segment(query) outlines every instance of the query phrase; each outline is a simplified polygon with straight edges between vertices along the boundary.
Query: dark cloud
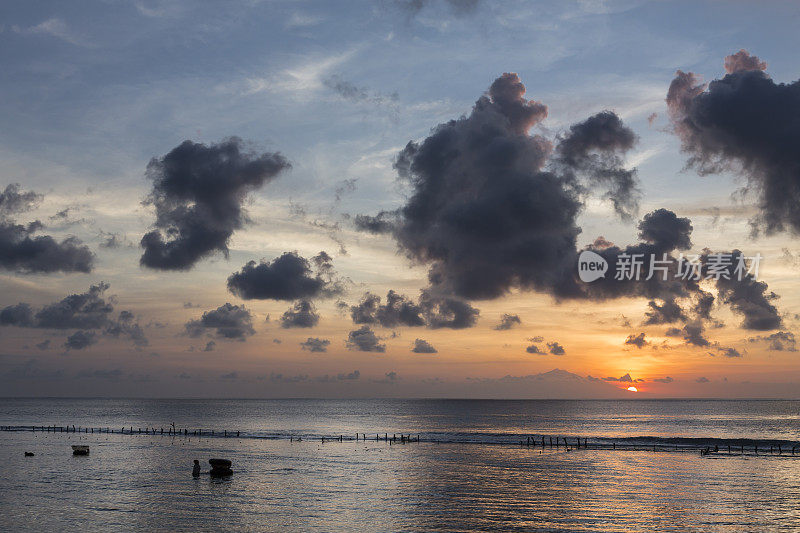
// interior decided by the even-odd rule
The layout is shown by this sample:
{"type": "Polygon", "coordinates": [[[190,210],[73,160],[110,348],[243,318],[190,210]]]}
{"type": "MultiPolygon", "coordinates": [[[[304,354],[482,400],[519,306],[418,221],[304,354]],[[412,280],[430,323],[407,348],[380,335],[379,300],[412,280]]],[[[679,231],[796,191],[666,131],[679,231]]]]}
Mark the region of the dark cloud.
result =
{"type": "Polygon", "coordinates": [[[676,302],[673,297],[660,303],[653,301],[648,302],[649,309],[645,314],[645,319],[644,324],[648,325],[659,324],[666,324],[686,320],[686,315],[682,307],[676,302]]]}
{"type": "Polygon", "coordinates": [[[671,377],[667,376],[663,378],[657,378],[653,379],[654,382],[663,383],[668,384],[666,383],[671,383],[675,380],[671,377]]]}
{"type": "Polygon", "coordinates": [[[94,254],[77,237],[68,237],[59,242],[49,235],[33,235],[45,227],[39,220],[24,225],[18,224],[9,216],[30,210],[42,199],[42,195],[29,191],[21,192],[18,184],[9,184],[0,195],[0,268],[23,273],[81,272],[88,273],[93,269],[94,254]]]}
{"type": "Polygon", "coordinates": [[[649,344],[645,339],[645,333],[644,332],[637,334],[630,334],[625,341],[624,344],[631,345],[635,346],[640,349],[649,344]]]}
{"type": "Polygon", "coordinates": [[[375,333],[367,326],[365,325],[360,328],[349,332],[347,342],[346,340],[347,349],[365,352],[386,352],[386,345],[380,343],[381,338],[375,335],[375,333]]]}
{"type": "Polygon", "coordinates": [[[20,191],[20,185],[15,183],[7,185],[4,191],[0,193],[0,217],[4,217],[8,215],[15,214],[31,210],[42,200],[43,196],[32,191],[20,191]]]}
{"type": "Polygon", "coordinates": [[[106,283],[102,282],[92,286],[86,293],[74,294],[66,297],[59,302],[46,306],[36,313],[35,317],[36,327],[54,329],[99,329],[107,325],[110,315],[113,311],[113,305],[103,298],[103,294],[110,286],[106,283]]]}
{"type": "Polygon", "coordinates": [[[692,244],[690,236],[693,229],[690,219],[678,217],[675,213],[664,208],[660,208],[644,216],[638,226],[640,240],[656,245],[664,251],[679,250],[687,250],[691,248],[692,244]]]}
{"type": "Polygon", "coordinates": [[[528,353],[535,354],[543,354],[546,353],[542,351],[537,345],[533,344],[531,344],[526,348],[526,352],[528,353]]]}
{"type": "Polygon", "coordinates": [[[457,298],[443,297],[435,295],[427,291],[423,291],[420,297],[420,306],[428,326],[433,329],[445,328],[456,329],[463,329],[473,327],[475,324],[479,315],[479,310],[473,307],[467,302],[457,298]]]}
{"type": "Polygon", "coordinates": [[[82,350],[96,343],[97,339],[96,333],[89,331],[84,331],[80,330],[67,337],[64,346],[67,350],[82,350]]]}
{"type": "Polygon", "coordinates": [[[136,347],[141,347],[148,346],[149,342],[145,335],[143,330],[139,324],[134,321],[134,315],[129,311],[121,311],[117,321],[113,321],[107,325],[104,334],[117,338],[125,336],[130,339],[136,347]]]}
{"type": "Polygon", "coordinates": [[[330,344],[330,341],[327,339],[313,338],[309,337],[306,341],[300,343],[303,350],[307,350],[311,352],[315,352],[319,353],[323,352],[327,352],[327,348],[330,344]]]}
{"type": "Polygon", "coordinates": [[[719,347],[719,352],[726,357],[733,358],[738,358],[742,357],[741,353],[736,349],[732,347],[719,347]]]}
{"type": "Polygon", "coordinates": [[[557,146],[556,165],[567,176],[576,181],[575,174],[580,173],[584,175],[590,188],[606,188],[605,197],[611,201],[617,214],[626,219],[631,218],[638,210],[639,192],[637,188],[636,170],[623,168],[622,155],[633,147],[638,139],[632,130],[625,126],[615,112],[605,111],[593,116],[580,123],[572,125],[568,133],[561,138],[557,146]]]}
{"type": "Polygon", "coordinates": [[[51,343],[52,342],[48,339],[36,344],[37,349],[41,350],[45,350],[49,349],[51,343]]]}
{"type": "Polygon", "coordinates": [[[521,321],[518,315],[514,314],[503,314],[501,318],[500,323],[493,328],[496,330],[507,330],[512,329],[516,325],[520,325],[521,321]]]}
{"type": "Polygon", "coordinates": [[[323,80],[323,84],[344,99],[356,103],[364,103],[379,107],[386,108],[395,113],[399,112],[398,104],[399,96],[397,92],[393,92],[389,94],[383,94],[364,87],[360,87],[338,75],[333,75],[323,80]]]}
{"type": "Polygon", "coordinates": [[[211,352],[215,350],[216,346],[216,342],[214,341],[208,341],[206,345],[201,351],[206,352],[211,352]]]}
{"type": "MultiPolygon", "coordinates": [[[[782,351],[793,352],[797,351],[795,335],[791,332],[787,331],[780,331],[770,335],[753,337],[749,338],[748,342],[752,343],[757,342],[766,342],[768,345],[768,349],[772,351],[782,351]]],[[[2,320],[2,314],[0,314],[0,320],[2,320]]]]}
{"type": "Polygon", "coordinates": [[[705,347],[711,344],[704,335],[704,325],[699,321],[695,321],[687,324],[683,328],[682,333],[685,341],[688,344],[700,347],[705,347]]]}
{"type": "Polygon", "coordinates": [[[206,333],[213,333],[218,339],[231,339],[243,341],[249,336],[255,334],[252,324],[252,313],[243,306],[233,305],[228,302],[216,309],[204,312],[201,318],[187,322],[185,326],[187,334],[191,337],[198,337],[206,333]]]}
{"type": "Polygon", "coordinates": [[[43,227],[38,221],[25,226],[6,220],[0,219],[0,268],[23,273],[81,272],[88,273],[93,269],[94,255],[77,237],[68,237],[59,242],[47,235],[33,235],[43,227]]]}
{"type": "Polygon", "coordinates": [[[742,50],[724,60],[728,75],[703,85],[695,74],[678,71],[668,90],[667,101],[675,133],[680,137],[684,151],[689,154],[688,165],[695,168],[702,175],[730,170],[739,172],[748,179],[748,191],[756,194],[759,213],[752,221],[754,229],[764,229],[768,234],[781,231],[800,232],[800,153],[796,148],[800,140],[800,124],[796,119],[800,111],[800,82],[776,83],[764,71],[766,63],[742,50]]]}
{"type": "Polygon", "coordinates": [[[398,211],[381,211],[375,216],[359,214],[355,216],[354,221],[356,229],[374,234],[386,234],[390,233],[395,229],[397,222],[398,211]]]}
{"type": "MultiPolygon", "coordinates": [[[[740,281],[737,271],[745,261],[745,257],[738,249],[728,254],[721,254],[717,257],[723,257],[720,263],[725,262],[721,267],[714,269],[721,275],[715,280],[719,301],[729,305],[734,312],[743,316],[742,328],[754,330],[767,330],[781,328],[782,320],[777,308],[771,303],[779,297],[768,289],[766,282],[758,281],[750,274],[743,275],[740,281]],[[730,262],[724,257],[730,256],[730,262]]],[[[703,261],[706,268],[715,261],[714,254],[708,254],[703,255],[703,261]]]]}
{"type": "Polygon", "coordinates": [[[405,296],[389,290],[386,297],[386,304],[382,306],[380,297],[370,293],[366,293],[358,304],[350,307],[350,312],[353,322],[357,324],[379,324],[383,327],[391,328],[401,326],[415,327],[427,325],[423,313],[423,308],[405,296]]]}
{"type": "Polygon", "coordinates": [[[227,256],[229,240],[234,231],[240,229],[246,221],[243,203],[247,194],[274,179],[283,170],[290,168],[288,161],[279,153],[258,153],[246,151],[244,144],[239,138],[230,138],[218,144],[206,145],[186,140],[163,157],[152,159],[147,168],[147,176],[154,184],[146,202],[156,207],[155,229],[142,237],[141,244],[144,251],[139,262],[146,267],[164,270],[189,270],[200,260],[218,251],[227,256]]]}
{"type": "Polygon", "coordinates": [[[227,280],[228,290],[246,300],[255,299],[294,300],[307,298],[330,297],[341,293],[343,289],[340,282],[335,279],[330,256],[323,251],[310,261],[293,252],[287,252],[270,262],[248,262],[240,272],[233,273],[227,280]],[[312,261],[316,268],[316,274],[312,270],[312,261]]]}
{"type": "Polygon", "coordinates": [[[430,354],[434,353],[438,353],[435,347],[428,342],[422,339],[416,338],[414,344],[411,350],[413,353],[430,354]]]}
{"type": "Polygon", "coordinates": [[[565,350],[563,346],[557,342],[553,341],[555,342],[550,342],[546,344],[549,350],[550,354],[557,355],[565,355],[565,350]]]}
{"type": "Polygon", "coordinates": [[[438,293],[469,299],[497,298],[512,289],[539,290],[561,297],[577,295],[580,291],[572,273],[576,258],[577,218],[584,205],[583,196],[600,181],[611,189],[610,197],[618,207],[631,206],[632,188],[622,182],[633,180],[633,173],[619,168],[620,154],[631,146],[635,138],[613,113],[604,112],[574,126],[567,134],[555,140],[559,143],[551,159],[552,142],[538,135],[529,135],[527,131],[547,115],[546,105],[525,98],[525,88],[516,74],[505,74],[493,82],[487,94],[478,99],[470,115],[438,125],[423,142],[410,142],[399,154],[394,165],[401,179],[411,186],[411,196],[390,224],[386,214],[362,219],[361,226],[376,231],[391,230],[402,252],[415,262],[430,265],[429,280],[438,293]],[[544,170],[549,161],[553,170],[544,170]]]}
{"type": "MultiPolygon", "coordinates": [[[[35,312],[28,303],[20,303],[0,310],[0,325],[45,329],[65,330],[72,329],[84,330],[84,335],[91,331],[94,340],[98,334],[117,338],[124,337],[130,339],[137,348],[145,346],[149,344],[142,328],[134,319],[134,315],[129,311],[120,312],[117,321],[111,318],[114,308],[111,302],[114,297],[106,299],[104,295],[110,284],[101,282],[96,285],[92,285],[87,292],[70,295],[57,302],[45,306],[35,312]]],[[[81,341],[83,336],[77,336],[74,341],[76,347],[81,341]]]]}
{"type": "Polygon", "coordinates": [[[307,300],[302,300],[295,303],[293,307],[284,312],[281,318],[281,327],[286,328],[311,328],[318,324],[320,318],[313,303],[307,300]]]}
{"type": "Polygon", "coordinates": [[[8,306],[0,310],[0,325],[23,327],[35,327],[36,321],[35,322],[33,311],[30,305],[26,303],[19,303],[19,304],[8,306]]]}
{"type": "Polygon", "coordinates": [[[704,377],[700,377],[695,380],[698,383],[707,383],[711,381],[708,378],[704,377]]]}

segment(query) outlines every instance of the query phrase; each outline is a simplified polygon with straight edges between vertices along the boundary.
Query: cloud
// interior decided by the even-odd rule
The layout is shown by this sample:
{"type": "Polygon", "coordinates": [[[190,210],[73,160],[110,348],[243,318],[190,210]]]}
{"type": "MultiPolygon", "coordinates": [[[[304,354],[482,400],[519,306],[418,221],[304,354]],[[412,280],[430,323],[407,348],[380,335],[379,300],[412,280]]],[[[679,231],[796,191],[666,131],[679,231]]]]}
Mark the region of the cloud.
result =
{"type": "Polygon", "coordinates": [[[427,354],[438,353],[435,347],[428,342],[422,339],[416,338],[414,344],[411,350],[414,353],[427,354]]]}
{"type": "Polygon", "coordinates": [[[51,343],[52,342],[48,339],[36,344],[37,349],[41,350],[45,350],[49,349],[51,343]]]}
{"type": "Polygon", "coordinates": [[[560,356],[565,354],[565,350],[563,346],[557,342],[553,341],[555,342],[550,342],[546,344],[549,350],[550,354],[556,355],[560,356]]]}
{"type": "Polygon", "coordinates": [[[123,239],[119,234],[115,233],[109,233],[101,232],[101,236],[103,240],[99,245],[100,248],[109,249],[117,249],[122,245],[123,239]]]}
{"type": "Polygon", "coordinates": [[[313,353],[318,353],[327,352],[327,348],[331,343],[328,339],[324,339],[308,337],[306,341],[299,343],[303,350],[307,350],[313,353]]]}
{"type": "Polygon", "coordinates": [[[740,51],[734,54],[725,57],[724,62],[724,68],[729,75],[737,72],[750,71],[765,71],[767,67],[767,63],[759,59],[758,57],[750,55],[746,50],[740,48],[740,51]]]}
{"type": "Polygon", "coordinates": [[[351,102],[358,103],[364,103],[379,107],[387,107],[395,113],[399,112],[397,103],[399,99],[397,92],[386,95],[357,86],[351,82],[335,74],[323,80],[323,84],[342,98],[351,102]]]}
{"type": "Polygon", "coordinates": [[[96,334],[93,332],[80,330],[67,337],[64,346],[67,350],[82,350],[96,343],[97,339],[96,334]]]}
{"type": "Polygon", "coordinates": [[[228,302],[216,309],[204,312],[200,319],[191,320],[185,324],[186,333],[191,337],[198,337],[206,333],[212,333],[219,339],[230,339],[244,341],[247,337],[255,334],[252,324],[252,313],[243,306],[233,305],[228,302]]]}
{"type": "Polygon", "coordinates": [[[428,291],[423,291],[420,298],[420,306],[423,310],[423,314],[429,327],[433,329],[445,328],[456,329],[472,328],[475,324],[479,315],[479,310],[473,307],[466,301],[456,298],[444,297],[436,295],[428,291]]]}
{"type": "Polygon", "coordinates": [[[655,382],[662,383],[666,384],[671,383],[675,380],[671,377],[667,376],[663,378],[656,378],[652,380],[655,382]]]}
{"type": "MultiPolygon", "coordinates": [[[[130,311],[120,311],[117,321],[111,318],[114,308],[111,302],[113,298],[107,299],[103,295],[110,286],[105,281],[91,286],[87,292],[70,295],[57,302],[45,306],[35,312],[28,303],[20,303],[0,309],[0,326],[13,326],[31,328],[62,330],[74,329],[81,330],[99,330],[91,332],[94,339],[99,334],[116,338],[124,337],[130,339],[137,348],[149,345],[143,330],[130,311]]],[[[74,342],[80,343],[81,336],[77,336],[74,342]]]]}
{"type": "Polygon", "coordinates": [[[732,347],[719,347],[719,352],[726,357],[733,358],[739,358],[743,355],[736,349],[732,347]]]}
{"type": "MultiPolygon", "coordinates": [[[[747,341],[751,343],[760,342],[764,342],[768,343],[768,349],[772,351],[782,351],[793,352],[797,351],[795,335],[791,332],[785,331],[781,331],[765,336],[750,337],[747,341]]],[[[0,322],[2,322],[2,313],[0,313],[0,322]]]]}
{"type": "Polygon", "coordinates": [[[143,330],[138,322],[134,322],[134,316],[132,312],[128,311],[120,311],[117,321],[109,321],[103,333],[105,335],[111,336],[115,338],[126,337],[133,341],[133,344],[138,347],[148,346],[149,342],[145,335],[143,330]]]}
{"type": "Polygon", "coordinates": [[[645,339],[645,333],[644,332],[637,334],[630,334],[625,341],[624,344],[631,345],[635,346],[640,349],[649,344],[645,339]]]}
{"type": "Polygon", "coordinates": [[[526,351],[527,353],[534,354],[545,354],[537,345],[533,344],[527,346],[526,351]]]}
{"type": "Polygon", "coordinates": [[[603,381],[614,382],[618,382],[631,383],[634,381],[633,380],[629,373],[626,373],[626,374],[618,378],[614,377],[609,377],[603,378],[602,377],[603,381]]]}
{"type": "Polygon", "coordinates": [[[214,341],[208,341],[206,345],[201,351],[206,352],[211,352],[215,350],[216,346],[216,342],[214,341]]]}
{"type": "Polygon", "coordinates": [[[295,303],[293,307],[284,312],[281,318],[281,327],[286,328],[310,328],[316,326],[320,318],[313,303],[307,300],[302,300],[295,303]]]}
{"type": "Polygon", "coordinates": [[[578,181],[574,174],[581,173],[586,176],[588,186],[592,188],[608,188],[604,197],[611,201],[617,214],[624,219],[629,219],[637,212],[640,193],[637,188],[636,169],[624,169],[621,156],[635,146],[637,138],[631,129],[625,126],[614,112],[604,111],[570,127],[569,132],[560,139],[556,151],[556,166],[573,181],[578,181]]]}
{"type": "Polygon", "coordinates": [[[245,300],[256,299],[291,300],[321,297],[330,297],[340,294],[343,290],[341,283],[335,279],[330,256],[322,251],[310,261],[293,252],[287,252],[270,262],[260,262],[250,261],[241,270],[228,277],[227,286],[230,291],[245,300]],[[316,266],[316,274],[312,272],[311,262],[316,266]]]}
{"type": "Polygon", "coordinates": [[[6,186],[5,190],[0,193],[0,216],[4,217],[10,215],[28,211],[32,209],[42,200],[43,196],[32,191],[21,191],[19,184],[14,183],[6,186]]]}
{"type": "Polygon", "coordinates": [[[796,148],[800,140],[800,125],[795,118],[800,112],[800,81],[776,84],[764,70],[767,64],[743,49],[725,59],[726,75],[707,84],[701,84],[697,75],[678,70],[668,89],[667,102],[674,131],[681,140],[683,150],[689,155],[688,164],[702,175],[730,170],[740,173],[748,179],[747,191],[756,194],[759,213],[752,221],[754,230],[765,230],[767,234],[784,231],[800,234],[800,153],[796,148]]]}
{"type": "MultiPolygon", "coordinates": [[[[733,311],[743,316],[742,328],[754,330],[767,330],[781,328],[782,320],[777,309],[771,302],[779,297],[773,292],[768,292],[768,285],[764,282],[755,280],[752,275],[744,276],[742,280],[738,279],[737,269],[744,260],[744,256],[738,249],[730,253],[730,263],[719,270],[723,273],[716,282],[716,286],[719,292],[718,298],[724,303],[729,304],[733,311]]],[[[713,254],[704,254],[704,260],[707,264],[713,260],[713,254]]]]}
{"type": "Polygon", "coordinates": [[[354,221],[356,229],[374,234],[386,234],[390,233],[395,229],[397,222],[398,211],[389,211],[381,210],[378,214],[373,216],[369,215],[359,214],[355,216],[354,221]]]}
{"type": "Polygon", "coordinates": [[[304,374],[292,376],[283,375],[282,373],[271,373],[269,377],[269,381],[273,382],[282,383],[293,383],[304,382],[309,380],[309,376],[304,374]]]}
{"type": "Polygon", "coordinates": [[[692,345],[700,347],[705,347],[710,345],[710,342],[704,337],[704,328],[701,322],[697,321],[686,324],[683,328],[682,332],[686,343],[692,345]]]}
{"type": "Polygon", "coordinates": [[[493,328],[496,330],[507,330],[512,329],[516,325],[520,325],[521,321],[518,315],[514,314],[510,314],[504,313],[501,318],[500,323],[493,328]]]}
{"type": "Polygon", "coordinates": [[[710,381],[708,378],[704,377],[700,377],[695,380],[698,383],[709,383],[710,381]]]}
{"type": "Polygon", "coordinates": [[[577,218],[584,205],[583,195],[601,176],[616,192],[610,192],[620,206],[628,204],[625,185],[614,185],[620,155],[631,142],[629,132],[612,113],[596,115],[559,139],[552,161],[553,141],[527,132],[548,115],[546,105],[525,98],[525,88],[516,74],[506,74],[494,81],[487,94],[478,99],[469,115],[437,126],[423,142],[410,142],[398,155],[394,166],[399,176],[411,189],[408,201],[400,209],[395,222],[385,213],[358,221],[358,226],[380,232],[390,229],[401,251],[415,262],[429,266],[429,281],[439,294],[469,299],[493,299],[514,288],[546,291],[563,297],[580,291],[572,275],[576,258],[577,218]],[[553,170],[544,169],[549,160],[553,170]]]}
{"type": "Polygon", "coordinates": [[[152,159],[147,168],[147,176],[154,183],[146,203],[154,206],[156,211],[155,229],[145,234],[140,242],[144,252],[140,259],[141,265],[159,270],[189,270],[202,259],[216,252],[222,252],[227,258],[229,238],[247,221],[243,203],[248,193],[275,179],[280,173],[292,166],[280,153],[258,153],[245,151],[244,142],[234,137],[217,144],[206,145],[186,140],[163,157],[152,159]]]}
{"type": "Polygon", "coordinates": [[[109,321],[109,316],[113,311],[113,305],[103,298],[104,292],[109,288],[109,284],[102,282],[96,285],[92,285],[87,292],[83,293],[70,295],[58,302],[44,307],[35,314],[35,326],[40,328],[59,329],[99,329],[105,327],[109,321]]]}
{"type": "Polygon", "coordinates": [[[687,250],[692,247],[691,236],[693,228],[690,219],[677,216],[674,212],[661,208],[644,215],[638,226],[640,240],[651,243],[658,243],[659,248],[666,250],[687,250]]]}
{"type": "Polygon", "coordinates": [[[13,31],[22,34],[35,34],[48,35],[59,39],[71,44],[78,46],[90,46],[87,41],[73,32],[62,19],[53,17],[46,20],[34,26],[26,28],[21,28],[17,26],[12,27],[13,31]]]}
{"type": "Polygon", "coordinates": [[[358,304],[350,307],[351,318],[355,324],[377,324],[389,328],[401,326],[415,327],[427,324],[422,314],[423,310],[421,306],[415,303],[405,296],[389,290],[386,297],[386,305],[381,305],[381,297],[367,292],[358,304]]]}
{"type": "Polygon", "coordinates": [[[93,269],[94,255],[77,237],[68,237],[59,242],[47,235],[34,235],[45,227],[39,220],[24,225],[17,223],[10,216],[28,211],[41,201],[42,195],[29,191],[21,191],[19,184],[9,184],[0,195],[0,268],[21,273],[79,272],[88,273],[93,269]]]}
{"type": "Polygon", "coordinates": [[[365,325],[360,328],[349,332],[347,341],[346,342],[347,349],[365,352],[378,352],[382,353],[386,351],[386,345],[380,343],[380,338],[367,326],[365,325]]]}
{"type": "Polygon", "coordinates": [[[21,273],[81,272],[88,273],[93,270],[94,254],[77,237],[68,237],[59,242],[47,235],[33,236],[42,226],[36,222],[25,226],[4,221],[0,221],[0,268],[21,273]]]}
{"type": "MultiPolygon", "coordinates": [[[[479,3],[479,0],[444,0],[440,3],[447,5],[453,14],[460,17],[468,15],[473,13],[479,3]]],[[[427,6],[437,3],[436,0],[395,0],[395,4],[406,13],[409,17],[413,18],[427,6]]]]}
{"type": "Polygon", "coordinates": [[[350,312],[353,322],[357,324],[379,324],[384,327],[410,326],[426,326],[433,329],[443,328],[460,329],[468,328],[475,325],[479,312],[467,302],[457,298],[439,296],[430,291],[422,291],[418,304],[406,297],[391,290],[387,294],[385,305],[381,305],[381,297],[367,292],[358,304],[350,307],[350,312]]]}

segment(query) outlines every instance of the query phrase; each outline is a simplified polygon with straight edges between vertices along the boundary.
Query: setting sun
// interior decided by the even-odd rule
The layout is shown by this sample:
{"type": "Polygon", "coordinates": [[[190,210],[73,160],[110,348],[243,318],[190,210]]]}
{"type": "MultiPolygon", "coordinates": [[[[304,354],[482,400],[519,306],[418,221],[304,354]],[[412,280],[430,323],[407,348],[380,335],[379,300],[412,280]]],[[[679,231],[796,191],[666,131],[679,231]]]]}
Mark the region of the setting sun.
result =
{"type": "Polygon", "coordinates": [[[626,389],[629,391],[634,392],[638,392],[638,390],[635,386],[631,386],[626,389]]]}

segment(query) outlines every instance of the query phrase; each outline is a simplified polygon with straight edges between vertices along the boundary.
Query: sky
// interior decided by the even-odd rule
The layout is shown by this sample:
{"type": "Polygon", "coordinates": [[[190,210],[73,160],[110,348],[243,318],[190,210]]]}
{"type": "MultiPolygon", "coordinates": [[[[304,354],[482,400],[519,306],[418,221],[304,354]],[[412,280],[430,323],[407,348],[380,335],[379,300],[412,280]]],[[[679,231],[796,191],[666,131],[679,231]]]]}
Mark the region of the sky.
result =
{"type": "Polygon", "coordinates": [[[249,1],[105,1],[73,3],[35,1],[0,5],[0,374],[2,396],[609,398],[708,397],[800,397],[795,331],[799,325],[800,211],[800,90],[797,61],[799,6],[778,2],[754,7],[746,2],[485,2],[481,0],[434,0],[357,2],[249,1]],[[621,255],[667,258],[670,279],[617,280],[613,275],[621,255]],[[714,255],[738,260],[760,256],[758,272],[713,277],[714,255]],[[589,249],[610,265],[605,278],[579,280],[578,256],[589,249]],[[673,276],[692,256],[700,267],[699,281],[673,276]]]}

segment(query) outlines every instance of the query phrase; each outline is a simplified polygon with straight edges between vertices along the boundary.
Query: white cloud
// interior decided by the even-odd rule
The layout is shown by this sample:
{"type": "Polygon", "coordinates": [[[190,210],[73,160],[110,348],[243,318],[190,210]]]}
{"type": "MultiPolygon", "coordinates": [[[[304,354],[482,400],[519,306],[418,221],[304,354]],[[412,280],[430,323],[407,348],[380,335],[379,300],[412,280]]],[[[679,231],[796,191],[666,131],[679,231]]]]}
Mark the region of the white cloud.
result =
{"type": "Polygon", "coordinates": [[[15,25],[12,29],[17,33],[22,34],[39,34],[48,35],[57,38],[74,45],[79,46],[89,46],[89,43],[82,37],[74,33],[67,25],[64,21],[58,18],[50,18],[37,25],[26,28],[21,28],[15,25]]]}

